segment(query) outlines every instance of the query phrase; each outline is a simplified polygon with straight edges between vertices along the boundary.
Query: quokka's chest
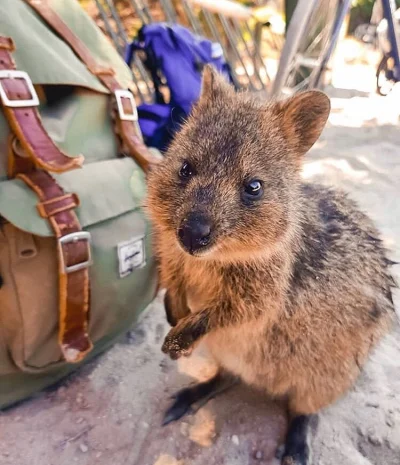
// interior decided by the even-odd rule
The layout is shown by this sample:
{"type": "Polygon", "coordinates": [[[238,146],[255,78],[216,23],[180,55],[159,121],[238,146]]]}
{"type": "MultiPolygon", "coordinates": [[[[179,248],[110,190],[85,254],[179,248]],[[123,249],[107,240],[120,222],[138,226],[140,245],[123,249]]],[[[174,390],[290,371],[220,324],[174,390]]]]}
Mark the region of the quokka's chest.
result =
{"type": "Polygon", "coordinates": [[[220,366],[241,378],[249,384],[256,384],[258,373],[265,370],[264,364],[265,360],[264,352],[268,351],[268,342],[265,337],[266,330],[264,321],[261,319],[256,323],[253,321],[215,330],[206,336],[204,341],[210,353],[220,366]]]}
{"type": "Polygon", "coordinates": [[[213,305],[216,299],[216,292],[214,292],[209,289],[203,289],[196,287],[187,287],[186,292],[186,299],[187,305],[191,312],[192,313],[196,313],[201,310],[213,305]]]}
{"type": "Polygon", "coordinates": [[[201,270],[191,270],[193,272],[184,276],[186,301],[188,307],[193,314],[203,309],[216,306],[225,293],[227,289],[226,287],[218,275],[213,273],[201,270]]]}

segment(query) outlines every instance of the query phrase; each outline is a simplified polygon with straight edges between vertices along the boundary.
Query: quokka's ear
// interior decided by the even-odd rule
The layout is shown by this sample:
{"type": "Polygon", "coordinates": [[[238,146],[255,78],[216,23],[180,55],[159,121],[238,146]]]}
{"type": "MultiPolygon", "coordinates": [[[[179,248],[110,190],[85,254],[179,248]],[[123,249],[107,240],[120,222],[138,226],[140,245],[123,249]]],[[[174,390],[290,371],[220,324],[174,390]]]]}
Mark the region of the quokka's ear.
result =
{"type": "Polygon", "coordinates": [[[204,102],[208,101],[213,100],[219,96],[223,96],[228,94],[232,94],[234,91],[233,87],[231,86],[223,76],[210,65],[206,65],[203,71],[201,92],[199,102],[204,102]]]}
{"type": "Polygon", "coordinates": [[[300,93],[286,100],[277,103],[275,109],[277,112],[281,127],[288,141],[295,149],[299,155],[303,155],[314,145],[321,133],[327,121],[330,111],[330,101],[326,94],[322,92],[314,90],[300,93]]]}

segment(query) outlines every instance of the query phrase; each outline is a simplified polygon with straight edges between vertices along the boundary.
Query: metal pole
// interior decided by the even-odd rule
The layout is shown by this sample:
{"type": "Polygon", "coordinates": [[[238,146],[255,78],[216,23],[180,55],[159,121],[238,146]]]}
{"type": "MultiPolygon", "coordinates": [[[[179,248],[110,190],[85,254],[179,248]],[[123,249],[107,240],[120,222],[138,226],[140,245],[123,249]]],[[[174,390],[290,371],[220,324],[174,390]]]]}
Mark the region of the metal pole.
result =
{"type": "Polygon", "coordinates": [[[105,10],[99,0],[95,0],[97,6],[101,17],[103,21],[108,34],[114,43],[115,46],[120,55],[124,54],[123,53],[123,49],[120,44],[119,41],[118,37],[113,30],[109,23],[109,20],[105,10]]]}
{"type": "Polygon", "coordinates": [[[240,26],[237,20],[236,19],[232,19],[233,25],[233,29],[236,33],[236,37],[242,42],[249,58],[253,63],[254,74],[255,74],[259,81],[262,89],[264,88],[264,84],[262,79],[259,73],[258,66],[256,59],[256,58],[250,51],[248,44],[244,38],[240,28],[240,26]]]}
{"type": "Polygon", "coordinates": [[[182,0],[182,6],[187,17],[195,33],[199,35],[205,35],[201,23],[193,12],[191,7],[188,4],[186,0],[182,0]]]}
{"type": "Polygon", "coordinates": [[[225,17],[220,14],[218,14],[218,16],[222,24],[227,35],[227,37],[234,52],[238,60],[241,64],[248,78],[248,82],[251,89],[253,90],[257,90],[254,86],[251,78],[245,65],[241,56],[236,47],[234,36],[231,29],[229,24],[225,17]]]}
{"type": "MultiPolygon", "coordinates": [[[[108,33],[112,39],[120,55],[124,54],[123,53],[123,49],[120,45],[118,36],[115,33],[109,23],[108,17],[105,10],[98,0],[96,0],[96,3],[108,33]]],[[[119,20],[119,16],[115,9],[111,4],[110,0],[106,0],[107,4],[116,23],[122,37],[121,37],[126,46],[128,39],[125,31],[121,22],[119,26],[118,25],[117,17],[119,20]]],[[[149,79],[147,74],[141,62],[135,56],[134,61],[140,74],[142,79],[146,85],[148,94],[152,96],[152,91],[147,81],[149,79]]],[[[142,101],[145,101],[145,98],[138,84],[138,80],[132,70],[132,79],[137,89],[139,97],[142,101]]]]}
{"type": "Polygon", "coordinates": [[[150,10],[145,0],[131,0],[131,4],[136,13],[143,24],[147,24],[153,22],[153,18],[152,18],[150,10]]]}
{"type": "Polygon", "coordinates": [[[396,82],[400,81],[400,64],[399,45],[399,41],[397,27],[397,21],[394,16],[395,10],[395,4],[394,0],[383,0],[382,3],[384,15],[387,21],[388,31],[388,37],[391,45],[391,49],[390,54],[394,61],[395,62],[394,75],[396,82]]]}
{"type": "MultiPolygon", "coordinates": [[[[114,0],[105,0],[110,10],[111,14],[113,18],[116,23],[120,36],[124,42],[125,46],[129,42],[129,38],[127,34],[124,26],[121,20],[121,18],[114,5],[114,0]]],[[[152,91],[148,83],[149,78],[147,73],[141,61],[135,55],[133,60],[141,79],[143,80],[147,90],[148,96],[152,95],[152,91]]],[[[134,80],[138,88],[138,92],[143,101],[144,97],[136,81],[136,77],[132,71],[134,80]]]]}
{"type": "Polygon", "coordinates": [[[176,21],[176,14],[175,10],[173,6],[170,2],[169,0],[159,0],[160,3],[164,12],[166,19],[168,22],[175,23],[176,21]]]}
{"type": "Polygon", "coordinates": [[[295,9],[297,5],[298,1],[299,0],[285,0],[285,19],[286,21],[285,32],[287,32],[289,25],[295,9]]]}
{"type": "Polygon", "coordinates": [[[128,42],[128,38],[120,17],[116,9],[112,0],[106,0],[107,5],[111,13],[111,15],[115,22],[117,26],[118,32],[125,44],[128,42]]]}
{"type": "MultiPolygon", "coordinates": [[[[229,60],[229,55],[222,38],[219,33],[218,29],[215,24],[214,18],[210,12],[202,9],[205,19],[213,37],[213,40],[221,44],[226,60],[229,60]]],[[[237,77],[235,68],[234,64],[235,63],[231,64],[231,68],[232,78],[236,87],[238,88],[241,87],[240,83],[237,77]]]]}
{"type": "Polygon", "coordinates": [[[258,57],[258,59],[266,74],[267,80],[271,81],[268,71],[261,53],[259,45],[260,42],[256,39],[255,35],[251,29],[247,21],[244,23],[246,29],[250,35],[252,39],[254,46],[254,54],[253,54],[255,61],[258,57]]]}

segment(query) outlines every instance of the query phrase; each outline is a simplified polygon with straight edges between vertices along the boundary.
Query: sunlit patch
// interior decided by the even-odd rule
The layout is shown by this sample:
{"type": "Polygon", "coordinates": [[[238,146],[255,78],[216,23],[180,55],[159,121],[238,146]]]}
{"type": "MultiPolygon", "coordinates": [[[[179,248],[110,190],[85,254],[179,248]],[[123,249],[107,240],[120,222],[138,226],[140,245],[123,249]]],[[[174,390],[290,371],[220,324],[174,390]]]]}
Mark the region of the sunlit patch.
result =
{"type": "Polygon", "coordinates": [[[344,177],[358,182],[363,181],[368,181],[369,174],[368,170],[360,170],[356,169],[345,159],[326,158],[324,159],[305,163],[303,166],[302,175],[303,179],[310,180],[316,176],[320,176],[332,171],[333,170],[338,172],[342,178],[344,177]]]}
{"type": "Polygon", "coordinates": [[[218,366],[208,352],[206,348],[205,344],[201,343],[193,352],[190,357],[183,357],[178,360],[178,371],[183,374],[185,374],[195,379],[200,382],[210,379],[217,374],[218,370],[218,366]]]}
{"type": "Polygon", "coordinates": [[[155,465],[184,465],[184,461],[182,460],[178,460],[175,458],[167,454],[164,454],[160,455],[154,464],[155,465]]]}
{"type": "Polygon", "coordinates": [[[198,411],[194,418],[194,424],[190,425],[188,429],[188,436],[190,440],[203,447],[210,447],[213,443],[216,436],[216,429],[215,418],[211,411],[206,407],[198,411]]]}

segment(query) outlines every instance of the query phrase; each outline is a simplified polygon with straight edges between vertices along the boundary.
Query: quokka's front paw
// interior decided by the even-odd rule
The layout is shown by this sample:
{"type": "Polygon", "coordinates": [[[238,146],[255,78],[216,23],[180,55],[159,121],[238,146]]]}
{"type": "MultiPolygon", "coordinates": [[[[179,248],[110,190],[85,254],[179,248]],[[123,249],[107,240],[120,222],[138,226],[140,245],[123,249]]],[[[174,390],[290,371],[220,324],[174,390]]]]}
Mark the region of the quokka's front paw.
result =
{"type": "Polygon", "coordinates": [[[183,356],[189,356],[191,353],[193,348],[192,346],[194,342],[193,338],[191,336],[190,332],[180,329],[179,325],[170,330],[165,339],[162,347],[162,351],[170,356],[172,360],[176,360],[183,356]]]}

